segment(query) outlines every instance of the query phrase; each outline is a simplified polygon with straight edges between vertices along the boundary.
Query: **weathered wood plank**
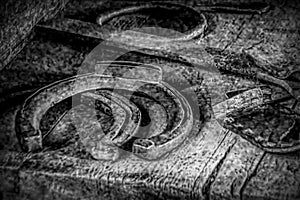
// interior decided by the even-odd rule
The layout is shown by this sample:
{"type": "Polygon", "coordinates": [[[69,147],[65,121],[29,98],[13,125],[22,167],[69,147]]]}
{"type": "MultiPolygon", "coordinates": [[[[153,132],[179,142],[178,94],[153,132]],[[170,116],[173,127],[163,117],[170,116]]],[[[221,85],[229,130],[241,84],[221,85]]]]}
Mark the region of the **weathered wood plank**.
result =
{"type": "MultiPolygon", "coordinates": [[[[266,199],[299,199],[300,177],[299,155],[270,155],[255,147],[235,134],[224,130],[216,121],[211,120],[203,128],[200,122],[195,122],[192,133],[182,146],[172,152],[162,160],[154,162],[144,161],[130,154],[116,162],[105,162],[88,159],[83,159],[74,151],[71,155],[66,151],[47,151],[33,155],[27,155],[20,153],[1,151],[1,178],[5,180],[2,190],[8,193],[19,193],[22,197],[35,199],[41,196],[51,199],[74,199],[78,197],[94,199],[101,197],[109,199],[169,199],[173,198],[208,199],[266,199]]],[[[156,54],[161,57],[166,52],[180,54],[180,59],[209,68],[214,64],[209,61],[210,57],[202,52],[203,47],[211,46],[238,51],[244,49],[253,56],[260,58],[262,63],[279,64],[288,60],[292,62],[298,62],[298,48],[292,44],[298,39],[296,23],[291,25],[285,22],[294,20],[287,17],[291,14],[297,19],[297,11],[283,13],[282,9],[277,8],[266,15],[209,14],[211,30],[207,33],[207,37],[199,40],[197,45],[192,42],[168,44],[153,42],[155,37],[146,37],[142,34],[133,32],[110,38],[115,42],[122,42],[131,45],[130,50],[146,47],[162,51],[156,54]],[[278,18],[283,27],[287,29],[279,34],[275,28],[278,18]]],[[[34,42],[30,48],[25,48],[19,56],[0,78],[5,81],[5,75],[9,75],[9,80],[4,85],[9,92],[10,82],[15,86],[28,83],[33,85],[42,80],[48,80],[45,72],[62,73],[67,76],[75,74],[85,54],[93,45],[85,49],[73,49],[72,45],[63,45],[41,39],[34,42]],[[15,76],[23,66],[27,66],[22,73],[30,72],[31,81],[22,76],[15,76]],[[69,60],[76,61],[68,64],[69,60]]],[[[68,19],[60,19],[52,24],[39,24],[40,29],[54,29],[59,32],[65,31],[98,39],[102,37],[97,27],[91,23],[68,19]],[[84,25],[88,29],[79,29],[79,34],[74,31],[84,25]]],[[[8,136],[14,137],[13,117],[14,109],[3,112],[0,125],[4,127],[8,136]]],[[[143,61],[173,68],[176,64],[165,60],[144,58],[143,61]]],[[[235,89],[234,81],[227,86],[235,89]]],[[[212,99],[215,104],[221,99],[212,99]]],[[[66,121],[62,121],[58,126],[63,126],[66,121]]],[[[185,90],[187,96],[191,91],[185,90]]],[[[224,93],[221,89],[215,92],[224,93]]],[[[287,4],[292,8],[296,5],[287,4]]],[[[61,77],[51,77],[56,80],[61,77]]],[[[103,6],[100,2],[97,6],[103,6]]],[[[224,98],[222,93],[219,97],[224,98]]]]}
{"type": "MultiPolygon", "coordinates": [[[[32,191],[43,191],[47,194],[57,193],[60,187],[64,188],[61,195],[66,195],[64,192],[68,193],[66,188],[69,182],[75,184],[74,182],[83,179],[89,183],[76,183],[77,192],[84,196],[88,195],[85,187],[93,187],[90,189],[98,194],[100,193],[94,186],[93,180],[102,182],[104,188],[103,191],[109,192],[113,187],[130,189],[134,195],[141,195],[141,191],[146,191],[147,195],[158,196],[162,198],[169,197],[176,197],[185,198],[198,197],[206,194],[201,194],[201,185],[205,184],[210,176],[213,166],[216,166],[224,156],[224,152],[234,144],[234,139],[226,134],[223,129],[211,131],[211,128],[216,126],[216,122],[205,127],[202,131],[186,141],[184,145],[172,153],[165,159],[155,162],[144,161],[132,155],[124,159],[114,163],[88,160],[74,157],[69,157],[56,151],[52,152],[38,154],[26,159],[20,170],[21,189],[25,194],[40,195],[32,191]],[[35,180],[30,184],[24,184],[28,180],[35,180]],[[48,190],[42,190],[42,186],[48,190]]],[[[197,127],[194,127],[194,131],[198,132],[197,127]]]]}
{"type": "MultiPolygon", "coordinates": [[[[216,147],[215,151],[211,152],[210,151],[206,154],[202,155],[208,157],[208,158],[205,164],[203,165],[201,173],[198,176],[193,187],[194,192],[193,194],[193,198],[198,199],[205,199],[209,198],[209,192],[211,189],[213,183],[218,173],[220,168],[223,164],[226,159],[228,154],[236,143],[236,139],[232,132],[226,131],[228,130],[221,129],[218,137],[222,136],[225,132],[226,133],[224,137],[221,139],[221,142],[218,142],[218,146],[216,147]]],[[[208,132],[207,134],[211,136],[213,140],[217,138],[216,136],[212,135],[208,132]]],[[[214,127],[220,126],[215,124],[214,127]]],[[[211,127],[207,130],[211,130],[212,127],[211,127]]]]}
{"type": "Polygon", "coordinates": [[[241,138],[239,138],[235,145],[232,149],[228,154],[226,159],[221,167],[215,180],[212,186],[210,193],[210,199],[238,199],[242,198],[241,194],[248,181],[254,174],[258,165],[259,165],[264,155],[264,152],[258,148],[254,146],[245,140],[241,138]]]}
{"type": "Polygon", "coordinates": [[[245,24],[251,19],[252,15],[243,15],[235,14],[231,15],[225,14],[218,13],[214,14],[208,14],[211,19],[208,23],[208,30],[209,30],[207,34],[204,38],[200,38],[197,42],[200,46],[201,45],[223,49],[226,49],[237,39],[244,28],[245,24]]]}
{"type": "Polygon", "coordinates": [[[300,61],[299,56],[300,50],[299,45],[296,45],[300,38],[300,28],[299,24],[300,16],[299,11],[290,7],[289,5],[293,5],[292,1],[286,1],[285,6],[276,6],[268,12],[261,15],[255,15],[247,22],[245,24],[238,38],[228,48],[237,51],[241,51],[243,50],[256,58],[263,65],[267,66],[271,64],[272,65],[270,69],[274,74],[284,75],[286,71],[299,68],[298,65],[300,61]]]}
{"type": "Polygon", "coordinates": [[[243,192],[243,199],[254,199],[252,198],[261,199],[267,198],[270,199],[293,199],[295,200],[300,198],[300,169],[299,154],[296,153],[295,155],[274,155],[266,154],[256,171],[256,174],[250,180],[243,192]]]}

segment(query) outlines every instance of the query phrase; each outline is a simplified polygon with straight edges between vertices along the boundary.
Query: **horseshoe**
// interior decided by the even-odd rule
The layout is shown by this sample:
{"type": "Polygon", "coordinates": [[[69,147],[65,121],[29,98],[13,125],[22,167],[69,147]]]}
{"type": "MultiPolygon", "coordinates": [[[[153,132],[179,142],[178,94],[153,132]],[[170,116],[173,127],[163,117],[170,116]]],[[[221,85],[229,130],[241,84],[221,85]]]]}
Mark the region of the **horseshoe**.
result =
{"type": "Polygon", "coordinates": [[[152,97],[162,105],[165,109],[168,116],[167,126],[161,133],[151,137],[142,139],[143,138],[136,139],[133,144],[133,152],[139,156],[149,160],[153,160],[159,158],[165,154],[165,153],[170,151],[183,142],[186,137],[191,130],[193,122],[192,110],[189,104],[185,98],[175,89],[166,83],[161,83],[160,89],[163,89],[166,95],[167,96],[160,96],[159,93],[160,92],[145,90],[145,87],[151,87],[151,84],[143,85],[141,91],[147,94],[152,97]],[[171,97],[174,105],[169,105],[171,97]]]}
{"type": "Polygon", "coordinates": [[[132,79],[126,79],[115,77],[111,77],[102,75],[92,74],[86,74],[84,75],[77,76],[56,82],[39,90],[28,98],[25,102],[22,107],[17,114],[17,127],[16,132],[22,147],[25,151],[34,151],[38,150],[42,148],[42,137],[41,132],[39,128],[39,124],[42,117],[50,107],[63,100],[70,97],[88,90],[94,90],[100,88],[114,88],[114,87],[126,89],[132,88],[135,89],[138,87],[138,84],[143,84],[143,82],[132,79]]]}
{"type": "Polygon", "coordinates": [[[113,116],[116,117],[117,129],[112,128],[108,133],[105,133],[108,140],[112,142],[113,145],[120,146],[126,142],[133,136],[134,136],[136,132],[141,121],[141,114],[139,110],[136,105],[131,102],[127,99],[119,95],[112,93],[110,99],[108,96],[106,91],[102,91],[97,94],[91,92],[82,94],[84,98],[80,101],[88,104],[95,103],[103,103],[110,107],[114,113],[113,116]]]}
{"type": "MultiPolygon", "coordinates": [[[[193,123],[192,111],[188,103],[183,96],[179,93],[173,88],[165,83],[157,84],[150,83],[146,83],[139,88],[134,92],[138,92],[146,95],[152,98],[162,106],[166,111],[168,117],[167,125],[165,129],[160,133],[152,137],[146,138],[134,138],[132,150],[134,154],[145,159],[150,160],[154,160],[162,157],[165,153],[170,151],[180,144],[184,139],[190,131],[193,123]]],[[[104,91],[99,90],[101,91],[96,92],[100,94],[104,91]]],[[[112,91],[111,94],[115,94],[112,91]]],[[[131,97],[127,95],[127,98],[131,97]]]]}
{"type": "MultiPolygon", "coordinates": [[[[72,77],[59,81],[42,88],[26,99],[23,105],[16,115],[16,133],[22,148],[25,151],[34,152],[42,149],[43,145],[41,132],[39,128],[40,121],[48,109],[57,103],[65,99],[84,92],[93,90],[97,90],[97,98],[104,102],[108,100],[108,92],[101,91],[101,89],[114,89],[132,91],[132,92],[141,91],[157,100],[167,111],[169,118],[168,125],[162,133],[149,138],[135,138],[132,149],[135,154],[146,159],[152,160],[160,157],[178,146],[190,132],[193,122],[192,111],[186,99],[175,89],[166,83],[159,79],[158,75],[156,80],[150,81],[146,79],[142,80],[132,77],[135,73],[129,74],[129,77],[116,77],[111,74],[107,75],[102,75],[92,73],[72,77]],[[168,99],[159,98],[157,93],[145,90],[147,87],[156,90],[163,91],[168,99]]],[[[123,127],[116,133],[111,133],[107,136],[116,146],[121,146],[133,137],[136,131],[136,126],[139,122],[140,115],[136,108],[126,99],[114,94],[110,96],[112,101],[125,109],[130,110],[132,114],[130,120],[136,122],[129,126],[123,127]]],[[[157,68],[135,66],[131,66],[134,70],[139,69],[143,71],[143,69],[151,70],[157,74],[157,68]]],[[[87,95],[94,98],[94,95],[87,95]]]]}
{"type": "Polygon", "coordinates": [[[171,6],[182,7],[188,9],[193,12],[198,13],[201,17],[203,21],[203,24],[197,25],[193,30],[186,34],[182,36],[175,38],[164,38],[161,40],[168,41],[187,41],[203,35],[208,26],[206,16],[201,13],[197,12],[197,11],[190,7],[183,6],[179,4],[167,3],[152,3],[150,4],[141,5],[137,6],[133,6],[121,9],[121,10],[114,11],[108,14],[102,15],[97,18],[97,23],[101,26],[112,19],[119,16],[131,14],[140,11],[147,9],[153,9],[157,8],[170,9],[171,6]]]}
{"type": "Polygon", "coordinates": [[[104,95],[105,91],[101,91],[101,93],[97,94],[91,92],[83,93],[81,96],[81,103],[90,107],[96,111],[96,117],[102,127],[102,131],[100,133],[94,132],[80,135],[82,143],[85,147],[86,151],[90,153],[94,159],[99,160],[111,160],[113,161],[119,158],[119,153],[118,148],[134,136],[140,124],[141,118],[141,114],[138,108],[132,103],[125,98],[119,95],[113,94],[112,98],[108,98],[104,95]],[[111,127],[102,126],[103,116],[97,114],[99,111],[103,113],[110,113],[114,119],[113,124],[109,124],[111,127]],[[105,136],[103,138],[103,132],[105,136]],[[119,99],[124,99],[123,101],[119,99]]]}

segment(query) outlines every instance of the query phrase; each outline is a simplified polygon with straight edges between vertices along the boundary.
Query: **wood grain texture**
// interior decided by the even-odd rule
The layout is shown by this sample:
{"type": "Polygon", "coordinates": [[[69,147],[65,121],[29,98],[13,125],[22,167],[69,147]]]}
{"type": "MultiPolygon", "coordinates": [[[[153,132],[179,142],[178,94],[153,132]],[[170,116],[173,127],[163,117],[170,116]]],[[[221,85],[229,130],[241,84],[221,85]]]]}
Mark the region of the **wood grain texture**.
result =
{"type": "MultiPolygon", "coordinates": [[[[299,38],[298,29],[299,8],[291,0],[281,4],[272,1],[273,9],[261,14],[205,12],[200,10],[211,1],[177,1],[182,4],[192,6],[196,10],[203,12],[208,20],[208,29],[204,37],[188,42],[166,42],[157,40],[157,36],[131,31],[120,34],[110,35],[110,29],[100,29],[91,20],[97,13],[85,13],[85,11],[105,10],[115,4],[96,1],[75,2],[67,5],[65,17],[52,19],[36,26],[36,35],[32,40],[1,73],[0,104],[13,99],[14,106],[1,106],[1,136],[7,140],[1,140],[0,163],[1,193],[5,198],[36,199],[43,197],[47,199],[100,199],[240,199],[300,199],[300,162],[299,151],[293,154],[277,155],[266,153],[235,133],[224,129],[212,116],[210,107],[226,99],[225,95],[226,91],[250,87],[260,82],[253,80],[243,81],[243,78],[234,76],[216,77],[216,82],[204,83],[209,73],[217,73],[213,56],[205,51],[207,47],[225,49],[235,52],[246,52],[255,58],[259,67],[272,74],[284,75],[288,71],[298,67],[299,47],[297,42],[299,38]],[[115,162],[96,161],[87,156],[73,143],[57,148],[54,144],[71,138],[69,133],[76,138],[76,130],[72,129],[75,123],[73,114],[66,115],[53,131],[52,135],[45,140],[46,148],[43,152],[32,154],[21,153],[16,140],[13,123],[15,111],[24,99],[20,91],[27,89],[27,95],[35,89],[57,80],[75,75],[78,71],[87,72],[95,68],[80,69],[84,57],[106,37],[109,36],[109,44],[128,51],[120,59],[154,64],[163,68],[164,77],[172,81],[172,77],[168,77],[168,70],[174,69],[178,71],[177,76],[182,78],[184,70],[191,68],[201,74],[201,80],[189,74],[184,75],[194,82],[193,86],[180,90],[186,96],[192,95],[192,100],[198,102],[199,109],[206,113],[205,119],[212,118],[204,124],[196,119],[190,135],[181,146],[173,151],[161,160],[150,162],[139,158],[128,152],[124,152],[123,158],[115,162]],[[77,13],[80,18],[76,18],[77,13]]],[[[129,5],[134,5],[136,1],[130,1],[129,5]]],[[[119,9],[122,4],[112,9],[119,9]]]]}
{"type": "Polygon", "coordinates": [[[239,139],[235,145],[229,153],[227,157],[219,171],[218,175],[214,181],[210,195],[211,195],[211,199],[239,199],[242,197],[244,188],[248,183],[249,179],[255,174],[257,166],[261,163],[261,160],[265,154],[262,150],[255,147],[248,142],[243,139],[239,139]]]}
{"type": "Polygon", "coordinates": [[[299,190],[300,185],[299,166],[299,155],[287,156],[281,156],[271,155],[267,154],[262,160],[256,171],[256,174],[252,178],[247,185],[244,190],[243,195],[246,199],[251,199],[253,195],[253,190],[256,190],[255,195],[256,198],[261,199],[265,197],[263,196],[268,196],[269,199],[299,199],[300,195],[299,190]],[[261,181],[266,180],[268,181],[261,181]]]}

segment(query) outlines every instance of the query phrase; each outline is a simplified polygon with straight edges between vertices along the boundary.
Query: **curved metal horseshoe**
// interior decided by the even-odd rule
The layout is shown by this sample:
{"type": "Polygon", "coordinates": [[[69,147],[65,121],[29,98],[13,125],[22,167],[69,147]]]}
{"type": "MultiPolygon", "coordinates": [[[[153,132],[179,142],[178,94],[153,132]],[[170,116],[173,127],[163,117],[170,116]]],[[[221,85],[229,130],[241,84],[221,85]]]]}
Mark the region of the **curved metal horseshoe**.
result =
{"type": "Polygon", "coordinates": [[[151,160],[159,158],[179,145],[185,138],[191,130],[193,122],[192,110],[186,99],[174,88],[162,81],[162,75],[157,76],[162,70],[151,66],[138,66],[130,65],[130,69],[134,69],[132,73],[121,74],[125,77],[116,77],[109,68],[101,75],[92,73],[76,76],[59,81],[42,88],[26,99],[23,105],[16,115],[16,133],[22,148],[25,151],[37,151],[43,148],[42,135],[39,128],[42,117],[50,107],[65,99],[84,92],[94,90],[98,92],[91,94],[82,94],[86,97],[91,97],[107,104],[111,101],[116,105],[120,106],[129,116],[128,123],[124,122],[117,131],[111,132],[106,136],[112,143],[119,147],[123,145],[128,141],[133,138],[135,139],[132,148],[134,153],[143,158],[151,160]],[[105,91],[105,89],[113,89],[130,91],[134,92],[139,91],[153,98],[162,105],[168,114],[168,123],[165,129],[159,134],[149,138],[134,138],[140,122],[141,116],[140,112],[134,104],[124,97],[113,92],[105,91]],[[151,75],[152,80],[150,81],[148,76],[149,70],[151,75]],[[137,79],[135,76],[136,72],[140,72],[137,79]],[[141,75],[146,77],[142,79],[141,75]]]}
{"type": "Polygon", "coordinates": [[[117,129],[112,128],[108,133],[105,133],[108,140],[117,146],[121,146],[126,142],[132,137],[134,136],[140,124],[141,120],[141,114],[139,110],[136,105],[131,102],[127,99],[119,95],[112,93],[111,97],[110,99],[105,91],[102,91],[97,94],[91,92],[82,94],[82,98],[81,102],[92,103],[100,102],[101,103],[105,103],[108,107],[112,107],[113,112],[114,112],[113,116],[116,117],[116,123],[117,129]],[[123,115],[126,117],[123,117],[126,120],[122,120],[122,116],[123,115]]]}
{"type": "Polygon", "coordinates": [[[166,93],[172,97],[174,104],[173,106],[169,106],[167,101],[164,102],[162,99],[167,99],[164,97],[154,96],[158,93],[150,93],[150,95],[160,102],[162,102],[161,105],[165,108],[168,115],[168,124],[166,128],[159,134],[149,138],[135,140],[133,146],[133,152],[141,157],[145,159],[153,160],[159,158],[165,154],[165,153],[170,151],[180,144],[191,130],[193,122],[192,110],[189,104],[185,98],[176,90],[166,83],[162,83],[163,88],[164,88],[166,93]]]}
{"type": "Polygon", "coordinates": [[[133,89],[137,89],[143,82],[132,79],[128,79],[113,77],[106,76],[94,74],[85,74],[87,75],[76,76],[71,78],[56,82],[39,90],[27,99],[17,114],[17,127],[16,132],[22,147],[26,151],[34,151],[42,148],[42,137],[41,132],[39,128],[39,124],[42,117],[50,107],[63,100],[70,97],[88,90],[93,90],[101,88],[112,88],[133,89]]]}
{"type": "MultiPolygon", "coordinates": [[[[157,8],[170,9],[170,6],[174,6],[187,8],[196,13],[198,13],[199,12],[190,7],[183,6],[179,4],[167,3],[154,3],[148,4],[150,3],[147,4],[138,6],[134,6],[121,9],[105,15],[100,16],[97,18],[97,22],[100,26],[112,19],[123,15],[130,14],[146,9],[157,8]]],[[[187,34],[183,36],[181,36],[177,38],[164,38],[165,41],[184,41],[191,40],[194,38],[202,35],[208,26],[206,17],[201,13],[199,13],[201,17],[203,20],[203,24],[200,24],[187,34]]]]}

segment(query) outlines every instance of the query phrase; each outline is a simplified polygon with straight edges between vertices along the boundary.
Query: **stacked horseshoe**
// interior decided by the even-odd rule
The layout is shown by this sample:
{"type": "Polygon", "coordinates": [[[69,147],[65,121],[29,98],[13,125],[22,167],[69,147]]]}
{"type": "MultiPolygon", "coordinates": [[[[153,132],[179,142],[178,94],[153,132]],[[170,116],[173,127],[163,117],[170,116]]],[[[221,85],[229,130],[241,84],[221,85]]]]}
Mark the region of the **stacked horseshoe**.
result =
{"type": "MultiPolygon", "coordinates": [[[[29,97],[25,101],[21,108],[16,115],[16,133],[23,150],[29,152],[35,152],[43,149],[43,137],[40,128],[40,123],[42,118],[51,107],[66,99],[79,94],[81,95],[81,103],[88,101],[93,102],[97,102],[106,106],[118,114],[114,116],[115,125],[104,135],[108,145],[122,149],[130,140],[132,145],[131,149],[133,153],[142,158],[149,160],[154,160],[161,157],[179,145],[186,137],[191,130],[193,123],[193,117],[192,110],[188,102],[183,95],[170,85],[162,80],[162,71],[159,67],[131,62],[113,62],[106,69],[102,74],[92,73],[80,75],[58,81],[40,89],[29,97]],[[142,119],[140,110],[130,97],[134,93],[138,93],[150,98],[161,106],[167,115],[167,125],[157,134],[143,138],[138,137],[137,134],[142,119]],[[127,91],[127,95],[122,95],[116,91],[127,91]],[[122,74],[118,68],[122,69],[122,74]]],[[[101,155],[97,157],[93,157],[97,159],[101,159],[101,155]]],[[[103,62],[102,64],[108,64],[108,62],[103,62]]]]}

